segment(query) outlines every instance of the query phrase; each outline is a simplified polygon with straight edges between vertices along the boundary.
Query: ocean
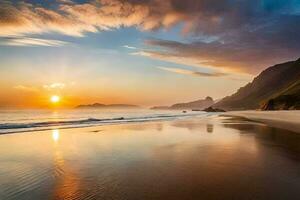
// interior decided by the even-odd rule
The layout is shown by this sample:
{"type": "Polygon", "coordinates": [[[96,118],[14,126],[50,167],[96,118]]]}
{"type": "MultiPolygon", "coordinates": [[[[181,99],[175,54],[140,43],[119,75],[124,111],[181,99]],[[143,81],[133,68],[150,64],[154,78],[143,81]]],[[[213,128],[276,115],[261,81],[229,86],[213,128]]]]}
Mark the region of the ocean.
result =
{"type": "Polygon", "coordinates": [[[56,129],[74,128],[96,126],[108,124],[116,124],[138,122],[181,119],[196,116],[206,116],[211,114],[204,112],[195,112],[191,111],[184,114],[182,111],[162,110],[138,109],[114,109],[110,110],[100,109],[75,109],[55,110],[57,111],[40,109],[30,110],[0,110],[0,134],[4,134],[21,132],[36,131],[56,129]]]}

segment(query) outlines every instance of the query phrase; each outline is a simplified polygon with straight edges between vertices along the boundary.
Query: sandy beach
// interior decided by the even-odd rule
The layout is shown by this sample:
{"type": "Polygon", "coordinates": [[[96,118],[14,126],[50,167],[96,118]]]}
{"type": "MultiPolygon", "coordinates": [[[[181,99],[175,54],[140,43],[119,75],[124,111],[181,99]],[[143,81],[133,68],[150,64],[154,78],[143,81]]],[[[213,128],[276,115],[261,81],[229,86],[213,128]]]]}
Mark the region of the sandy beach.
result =
{"type": "Polygon", "coordinates": [[[33,200],[48,199],[58,200],[65,199],[75,200],[100,199],[161,200],[170,199],[174,200],[193,199],[292,199],[299,195],[300,179],[299,173],[300,165],[300,135],[296,133],[271,127],[263,123],[249,121],[238,118],[212,115],[207,117],[191,117],[183,119],[99,126],[73,129],[57,129],[42,131],[0,135],[0,198],[7,200],[22,200],[29,199],[33,200]]]}
{"type": "Polygon", "coordinates": [[[228,112],[223,116],[228,116],[243,117],[252,120],[265,123],[272,127],[274,127],[289,130],[295,132],[300,133],[300,111],[231,111],[233,112],[228,112]]]}

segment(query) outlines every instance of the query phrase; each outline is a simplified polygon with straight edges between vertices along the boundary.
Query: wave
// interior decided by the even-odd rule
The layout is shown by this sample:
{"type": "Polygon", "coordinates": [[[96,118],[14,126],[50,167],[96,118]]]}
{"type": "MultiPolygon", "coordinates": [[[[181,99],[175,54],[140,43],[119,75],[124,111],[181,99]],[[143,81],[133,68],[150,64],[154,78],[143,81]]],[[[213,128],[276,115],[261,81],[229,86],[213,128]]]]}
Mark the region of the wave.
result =
{"type": "Polygon", "coordinates": [[[70,128],[83,127],[100,125],[105,124],[127,123],[132,122],[144,122],[148,121],[167,120],[189,117],[200,115],[204,115],[204,113],[194,113],[192,114],[183,114],[161,115],[157,115],[137,117],[127,117],[105,118],[100,119],[96,118],[91,118],[76,120],[69,120],[47,121],[40,122],[22,123],[4,123],[0,124],[0,134],[9,133],[24,132],[29,131],[46,130],[53,127],[58,128],[70,128]]]}

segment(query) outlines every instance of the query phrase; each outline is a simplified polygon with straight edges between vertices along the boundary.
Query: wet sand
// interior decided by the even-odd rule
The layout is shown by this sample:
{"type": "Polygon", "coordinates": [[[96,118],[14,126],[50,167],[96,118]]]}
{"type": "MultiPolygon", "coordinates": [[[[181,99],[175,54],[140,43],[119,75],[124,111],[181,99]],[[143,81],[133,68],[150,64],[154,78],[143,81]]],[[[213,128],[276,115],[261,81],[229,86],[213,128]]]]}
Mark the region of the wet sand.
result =
{"type": "Polygon", "coordinates": [[[225,113],[224,116],[228,116],[243,117],[252,120],[260,122],[265,123],[269,126],[273,127],[278,128],[289,130],[291,131],[300,133],[300,111],[293,110],[295,111],[234,111],[225,113]]]}
{"type": "Polygon", "coordinates": [[[146,200],[155,199],[159,200],[214,199],[296,199],[300,194],[300,135],[296,133],[239,118],[214,116],[207,118],[195,117],[190,119],[104,126],[85,128],[45,131],[4,135],[0,135],[0,199],[10,200],[15,199],[21,200],[25,199],[36,200],[87,199],[146,200]]]}

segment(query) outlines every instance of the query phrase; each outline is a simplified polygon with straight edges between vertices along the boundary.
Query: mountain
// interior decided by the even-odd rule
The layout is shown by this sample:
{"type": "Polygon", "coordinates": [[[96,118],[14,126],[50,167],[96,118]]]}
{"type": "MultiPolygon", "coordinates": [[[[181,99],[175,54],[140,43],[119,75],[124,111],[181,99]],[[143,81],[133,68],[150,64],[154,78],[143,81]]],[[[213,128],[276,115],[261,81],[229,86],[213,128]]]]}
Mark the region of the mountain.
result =
{"type": "Polygon", "coordinates": [[[111,104],[107,105],[98,103],[93,103],[95,104],[79,105],[75,108],[80,109],[108,109],[106,108],[113,109],[135,109],[140,107],[136,105],[124,104],[111,104]]]}
{"type": "Polygon", "coordinates": [[[211,97],[207,97],[204,99],[202,99],[195,101],[185,103],[181,103],[175,104],[170,107],[170,109],[199,109],[201,110],[206,108],[209,107],[214,104],[214,102],[212,98],[211,97]]]}
{"type": "Polygon", "coordinates": [[[294,83],[287,88],[280,92],[276,95],[264,103],[262,107],[260,108],[263,110],[300,110],[300,79],[294,83]]]}
{"type": "Polygon", "coordinates": [[[164,109],[181,110],[187,109],[190,110],[202,110],[208,107],[209,107],[214,104],[214,100],[210,97],[206,97],[205,99],[202,99],[195,101],[184,103],[178,103],[173,105],[169,107],[165,106],[159,106],[153,107],[150,109],[164,109]]]}
{"type": "Polygon", "coordinates": [[[300,97],[300,58],[298,60],[275,65],[275,66],[270,67],[265,70],[255,78],[252,82],[241,88],[234,94],[230,96],[224,98],[220,101],[212,106],[216,108],[220,108],[226,110],[238,110],[259,109],[259,108],[267,110],[274,109],[299,109],[300,97]]]}

